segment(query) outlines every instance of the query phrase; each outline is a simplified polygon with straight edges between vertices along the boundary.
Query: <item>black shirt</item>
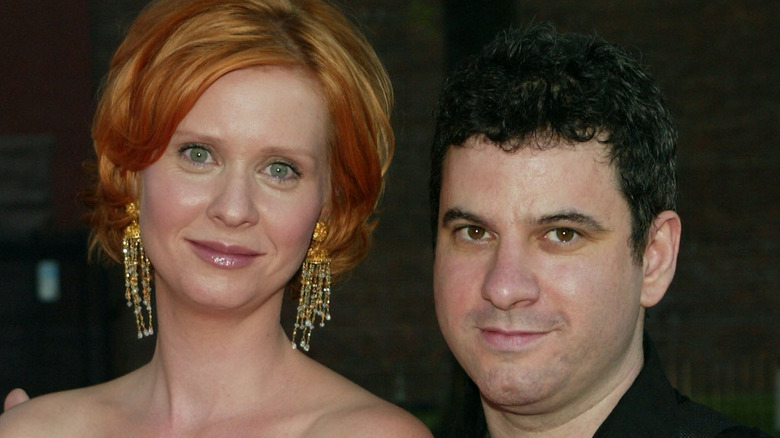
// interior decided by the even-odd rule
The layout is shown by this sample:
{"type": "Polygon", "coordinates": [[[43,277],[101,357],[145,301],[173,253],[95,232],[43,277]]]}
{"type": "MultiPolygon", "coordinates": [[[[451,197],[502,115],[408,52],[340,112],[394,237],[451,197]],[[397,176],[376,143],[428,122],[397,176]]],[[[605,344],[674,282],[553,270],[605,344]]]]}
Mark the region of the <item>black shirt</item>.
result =
{"type": "MultiPolygon", "coordinates": [[[[596,432],[594,438],[762,438],[772,438],[756,428],[750,428],[740,425],[714,410],[692,401],[674,389],[665,375],[658,354],[649,338],[645,333],[643,345],[645,362],[642,369],[632,385],[596,432]]],[[[454,403],[436,436],[452,438],[462,438],[467,437],[484,438],[489,436],[481,403],[478,388],[463,372],[459,383],[463,392],[454,403]]]]}
{"type": "Polygon", "coordinates": [[[644,340],[644,352],[645,362],[643,368],[632,385],[597,431],[593,438],[624,437],[677,438],[770,438],[757,428],[750,428],[740,425],[714,410],[692,401],[673,388],[665,375],[658,355],[649,337],[645,333],[644,340]]]}

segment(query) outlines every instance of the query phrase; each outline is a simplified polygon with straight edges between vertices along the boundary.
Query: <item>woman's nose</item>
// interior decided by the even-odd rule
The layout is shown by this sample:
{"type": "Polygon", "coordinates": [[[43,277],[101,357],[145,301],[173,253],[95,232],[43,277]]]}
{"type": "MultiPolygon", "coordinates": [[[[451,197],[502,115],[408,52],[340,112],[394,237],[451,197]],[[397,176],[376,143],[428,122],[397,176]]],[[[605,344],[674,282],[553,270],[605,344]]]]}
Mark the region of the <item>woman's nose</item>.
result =
{"type": "Polygon", "coordinates": [[[230,227],[237,227],[252,224],[257,222],[259,215],[254,192],[254,182],[251,177],[243,175],[237,172],[233,173],[227,172],[220,181],[215,181],[216,187],[207,211],[209,217],[230,227]]]}

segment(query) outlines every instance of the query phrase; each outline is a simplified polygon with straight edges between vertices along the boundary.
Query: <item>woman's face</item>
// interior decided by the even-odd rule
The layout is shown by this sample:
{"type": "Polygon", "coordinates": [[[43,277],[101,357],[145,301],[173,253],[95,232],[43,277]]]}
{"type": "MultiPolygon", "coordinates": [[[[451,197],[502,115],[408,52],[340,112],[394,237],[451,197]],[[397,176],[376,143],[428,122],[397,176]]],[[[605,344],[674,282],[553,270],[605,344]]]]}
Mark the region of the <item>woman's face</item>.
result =
{"type": "Polygon", "coordinates": [[[329,115],[316,82],[300,70],[282,67],[257,67],[234,71],[220,78],[204,92],[176,129],[162,157],[143,171],[140,210],[140,226],[146,251],[155,269],[156,292],[194,305],[231,309],[262,302],[281,293],[304,259],[316,221],[326,215],[329,187],[329,164],[327,146],[329,115]]]}

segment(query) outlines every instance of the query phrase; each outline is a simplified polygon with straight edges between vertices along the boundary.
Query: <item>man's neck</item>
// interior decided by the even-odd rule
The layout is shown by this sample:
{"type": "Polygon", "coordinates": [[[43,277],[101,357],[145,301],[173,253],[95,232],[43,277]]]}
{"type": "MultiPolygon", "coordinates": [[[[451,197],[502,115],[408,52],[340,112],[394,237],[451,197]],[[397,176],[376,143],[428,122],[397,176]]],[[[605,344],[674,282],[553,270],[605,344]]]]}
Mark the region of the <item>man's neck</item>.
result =
{"type": "Polygon", "coordinates": [[[490,438],[515,438],[524,437],[565,438],[592,437],[634,382],[644,364],[644,358],[642,346],[642,332],[640,331],[631,348],[619,367],[610,373],[614,378],[602,382],[586,393],[567,401],[563,401],[549,407],[524,407],[520,409],[492,406],[483,399],[483,405],[490,438]]]}

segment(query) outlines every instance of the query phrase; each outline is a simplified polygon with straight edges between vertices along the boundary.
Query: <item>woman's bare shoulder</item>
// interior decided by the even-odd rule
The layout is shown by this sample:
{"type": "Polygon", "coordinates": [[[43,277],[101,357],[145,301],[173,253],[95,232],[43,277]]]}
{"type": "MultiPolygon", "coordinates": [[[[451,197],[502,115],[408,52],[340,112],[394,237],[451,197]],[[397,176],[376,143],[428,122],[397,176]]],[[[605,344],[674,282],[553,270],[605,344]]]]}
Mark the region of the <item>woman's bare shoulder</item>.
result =
{"type": "Polygon", "coordinates": [[[36,397],[17,405],[0,415],[0,438],[22,437],[71,436],[71,431],[79,423],[78,419],[83,416],[85,390],[81,389],[54,393],[36,397]]]}
{"type": "Polygon", "coordinates": [[[432,434],[422,422],[410,413],[380,398],[345,378],[328,370],[328,377],[321,379],[316,392],[320,392],[317,397],[319,405],[324,401],[325,406],[310,427],[307,436],[320,437],[366,437],[379,438],[390,437],[431,438],[432,434]]]}
{"type": "Polygon", "coordinates": [[[104,384],[95,386],[53,393],[44,395],[30,399],[11,408],[0,416],[0,438],[27,437],[49,437],[53,436],[64,437],[86,437],[93,436],[97,430],[97,426],[103,421],[108,404],[104,402],[106,391],[111,385],[104,384]]]}
{"type": "Polygon", "coordinates": [[[408,412],[394,405],[378,399],[376,402],[359,405],[339,411],[335,410],[324,416],[315,425],[316,436],[326,437],[383,438],[387,437],[432,438],[430,430],[418,419],[408,412]]]}

